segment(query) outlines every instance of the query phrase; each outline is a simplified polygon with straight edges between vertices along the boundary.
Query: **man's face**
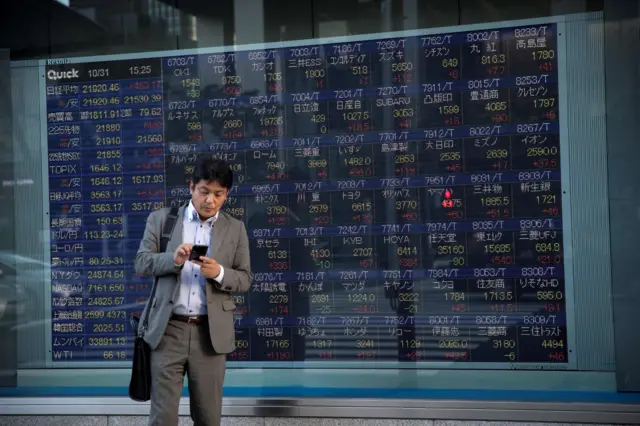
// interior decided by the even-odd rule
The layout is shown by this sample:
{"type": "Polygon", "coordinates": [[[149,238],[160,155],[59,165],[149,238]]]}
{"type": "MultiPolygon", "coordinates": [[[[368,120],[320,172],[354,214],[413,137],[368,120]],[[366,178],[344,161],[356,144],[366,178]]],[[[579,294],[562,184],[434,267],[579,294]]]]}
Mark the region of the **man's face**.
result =
{"type": "Polygon", "coordinates": [[[191,183],[190,188],[192,198],[192,202],[196,210],[202,219],[207,219],[215,216],[225,202],[228,194],[228,190],[215,181],[207,181],[201,180],[196,184],[191,183]]]}

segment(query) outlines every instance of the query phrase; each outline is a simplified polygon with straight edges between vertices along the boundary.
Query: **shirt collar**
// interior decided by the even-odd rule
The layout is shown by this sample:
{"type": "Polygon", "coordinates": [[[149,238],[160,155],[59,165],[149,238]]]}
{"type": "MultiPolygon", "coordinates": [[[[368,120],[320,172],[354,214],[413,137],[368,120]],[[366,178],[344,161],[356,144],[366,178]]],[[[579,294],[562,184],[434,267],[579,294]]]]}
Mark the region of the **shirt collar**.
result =
{"type": "MultiPolygon", "coordinates": [[[[187,211],[185,216],[189,222],[201,222],[201,220],[195,208],[192,203],[192,201],[190,201],[188,207],[187,206],[187,211]]],[[[212,224],[213,223],[218,219],[220,211],[218,211],[215,216],[212,217],[206,220],[204,223],[208,223],[212,224]]]]}

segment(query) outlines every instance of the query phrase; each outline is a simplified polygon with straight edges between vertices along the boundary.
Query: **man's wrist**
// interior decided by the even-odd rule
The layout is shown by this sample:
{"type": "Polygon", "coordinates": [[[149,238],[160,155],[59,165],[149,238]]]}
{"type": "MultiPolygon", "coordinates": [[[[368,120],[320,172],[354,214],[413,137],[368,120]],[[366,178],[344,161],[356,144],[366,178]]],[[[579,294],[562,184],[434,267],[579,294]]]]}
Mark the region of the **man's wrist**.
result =
{"type": "Polygon", "coordinates": [[[224,277],[224,268],[221,264],[219,272],[216,277],[215,277],[212,279],[218,283],[216,284],[221,284],[222,281],[224,277]]]}

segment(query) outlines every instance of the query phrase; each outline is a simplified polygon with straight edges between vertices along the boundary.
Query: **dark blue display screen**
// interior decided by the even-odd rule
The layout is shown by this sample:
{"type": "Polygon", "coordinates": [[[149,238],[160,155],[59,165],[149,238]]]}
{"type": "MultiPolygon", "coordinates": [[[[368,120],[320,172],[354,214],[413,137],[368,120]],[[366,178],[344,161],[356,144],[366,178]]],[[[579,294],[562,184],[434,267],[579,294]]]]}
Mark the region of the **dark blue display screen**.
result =
{"type": "Polygon", "coordinates": [[[52,355],[54,361],[130,361],[133,336],[127,317],[139,313],[151,289],[152,279],[136,276],[132,264],[149,212],[189,201],[189,179],[197,153],[208,152],[232,163],[235,183],[224,209],[247,224],[254,278],[250,292],[234,295],[237,347],[228,360],[284,367],[303,361],[330,366],[342,361],[369,361],[467,363],[568,363],[561,198],[557,45],[555,25],[538,26],[356,41],[204,54],[61,64],[46,67],[49,203],[51,247],[52,355]]]}

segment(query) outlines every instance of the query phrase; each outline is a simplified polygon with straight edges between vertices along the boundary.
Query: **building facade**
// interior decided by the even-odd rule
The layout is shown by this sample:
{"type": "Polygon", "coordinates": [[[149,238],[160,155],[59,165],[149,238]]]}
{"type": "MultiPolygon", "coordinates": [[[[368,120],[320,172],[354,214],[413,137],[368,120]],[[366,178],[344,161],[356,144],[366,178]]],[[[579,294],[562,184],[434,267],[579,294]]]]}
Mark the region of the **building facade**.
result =
{"type": "MultiPolygon", "coordinates": [[[[634,318],[637,302],[638,175],[640,4],[637,0],[539,0],[521,3],[496,0],[304,0],[13,1],[0,29],[1,145],[0,332],[3,338],[0,415],[25,424],[137,424],[149,407],[127,399],[133,337],[128,318],[142,310],[152,283],[135,275],[131,266],[148,213],[187,201],[186,182],[196,152],[210,152],[233,163],[236,181],[225,211],[244,221],[249,232],[254,280],[249,293],[235,295],[236,349],[228,358],[224,411],[226,424],[326,424],[367,419],[374,424],[459,422],[640,423],[640,370],[636,363],[640,332],[634,318]]],[[[180,407],[187,423],[188,399],[180,407]]]]}

